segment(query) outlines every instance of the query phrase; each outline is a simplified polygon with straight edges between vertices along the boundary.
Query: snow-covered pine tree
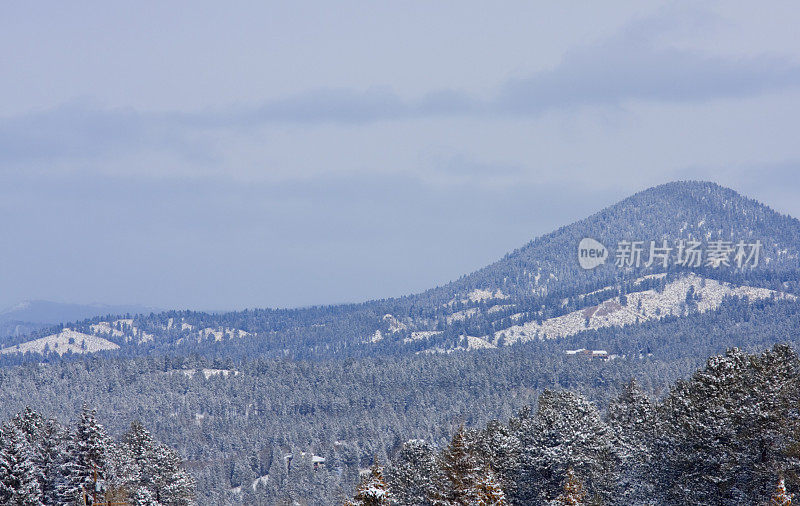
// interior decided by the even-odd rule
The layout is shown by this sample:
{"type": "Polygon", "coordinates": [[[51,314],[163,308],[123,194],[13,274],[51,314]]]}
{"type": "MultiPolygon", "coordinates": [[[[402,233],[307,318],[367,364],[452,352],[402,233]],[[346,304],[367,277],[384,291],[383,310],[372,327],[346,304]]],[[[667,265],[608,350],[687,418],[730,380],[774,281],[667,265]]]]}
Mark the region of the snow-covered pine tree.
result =
{"type": "Polygon", "coordinates": [[[609,404],[606,413],[606,420],[611,430],[614,443],[620,458],[620,466],[616,496],[629,504],[640,504],[649,503],[652,498],[655,486],[652,469],[653,461],[652,449],[654,444],[657,418],[655,406],[635,381],[631,380],[623,389],[622,393],[609,404]]]}
{"type": "Polygon", "coordinates": [[[69,436],[69,431],[53,419],[48,419],[41,428],[39,449],[40,453],[37,457],[36,465],[42,469],[42,499],[45,504],[58,504],[59,488],[62,484],[64,479],[61,473],[61,468],[66,457],[66,441],[69,436]]]}
{"type": "MultiPolygon", "coordinates": [[[[158,444],[156,452],[156,461],[158,465],[159,475],[156,483],[161,485],[160,490],[159,502],[167,506],[187,506],[191,504],[194,498],[195,488],[195,480],[182,466],[182,460],[176,451],[164,444],[158,444]]],[[[252,481],[247,483],[248,487],[252,481]]]]}
{"type": "Polygon", "coordinates": [[[44,442],[44,429],[46,421],[42,416],[35,412],[30,407],[26,407],[23,411],[19,413],[11,419],[11,423],[19,429],[21,435],[25,437],[28,446],[35,461],[44,458],[42,454],[41,446],[44,442]]]}
{"type": "Polygon", "coordinates": [[[370,470],[369,474],[365,475],[357,489],[353,499],[346,503],[347,506],[378,506],[389,505],[392,498],[387,484],[383,475],[383,469],[376,459],[370,470]]]}
{"type": "Polygon", "coordinates": [[[156,501],[149,489],[142,487],[137,487],[130,496],[129,500],[132,506],[161,506],[160,503],[156,501]]]}
{"type": "Polygon", "coordinates": [[[403,443],[387,472],[388,483],[398,504],[428,505],[435,491],[435,479],[438,471],[435,452],[432,446],[423,440],[413,439],[403,443]]]}
{"type": "Polygon", "coordinates": [[[122,445],[126,448],[129,455],[138,470],[138,479],[140,487],[144,487],[152,491],[155,487],[154,482],[155,468],[155,461],[154,454],[155,442],[144,426],[138,420],[132,422],[129,429],[123,435],[121,439],[122,445]]]}
{"type": "Polygon", "coordinates": [[[67,479],[67,485],[61,491],[69,496],[85,495],[88,505],[94,504],[95,496],[98,501],[102,499],[108,488],[110,475],[109,454],[112,450],[114,443],[96,419],[96,412],[84,405],[79,422],[68,446],[67,461],[61,470],[67,479]]]}
{"type": "Polygon", "coordinates": [[[483,467],[470,447],[467,432],[462,424],[455,433],[449,445],[442,451],[439,461],[440,472],[438,482],[432,498],[433,505],[449,506],[476,504],[480,497],[479,485],[482,478],[483,467]]]}
{"type": "Polygon", "coordinates": [[[264,487],[260,487],[261,494],[271,501],[274,505],[285,499],[285,492],[288,478],[287,465],[285,454],[286,454],[278,444],[273,444],[268,471],[268,478],[264,487]]]}
{"type": "Polygon", "coordinates": [[[287,492],[290,498],[294,501],[306,501],[312,490],[314,485],[313,454],[311,450],[307,448],[304,452],[293,450],[291,453],[287,492]]]}
{"type": "Polygon", "coordinates": [[[586,496],[586,492],[581,481],[575,474],[571,467],[567,472],[562,493],[552,502],[552,506],[578,506],[585,504],[586,496]]]}
{"type": "Polygon", "coordinates": [[[478,506],[507,506],[506,496],[495,474],[490,467],[485,466],[481,477],[476,486],[478,498],[475,504],[478,506]]]}
{"type": "Polygon", "coordinates": [[[84,491],[82,487],[82,481],[79,474],[80,469],[76,462],[77,456],[77,450],[74,433],[66,429],[63,441],[63,450],[58,457],[55,463],[57,470],[55,491],[53,493],[54,499],[53,504],[77,504],[83,500],[84,491]]]}
{"type": "Polygon", "coordinates": [[[127,450],[130,459],[135,467],[130,478],[135,480],[137,489],[142,488],[147,489],[154,500],[161,504],[172,506],[182,506],[190,504],[193,498],[195,485],[193,478],[181,467],[181,459],[175,451],[168,447],[155,441],[150,434],[140,422],[134,421],[129,429],[122,437],[122,444],[127,450]]]}
{"type": "Polygon", "coordinates": [[[52,495],[57,482],[57,467],[54,463],[61,449],[61,432],[56,422],[52,420],[47,420],[42,416],[34,411],[30,407],[26,407],[23,411],[14,416],[10,423],[17,427],[24,438],[30,453],[30,458],[35,468],[36,478],[40,485],[43,501],[47,502],[48,497],[52,501],[52,495]]]}
{"type": "Polygon", "coordinates": [[[5,505],[14,506],[42,506],[40,485],[38,478],[41,474],[37,469],[32,460],[32,451],[24,435],[15,424],[6,424],[0,431],[0,502],[5,505]]]}
{"type": "Polygon", "coordinates": [[[514,492],[515,476],[518,470],[521,447],[518,435],[511,427],[496,420],[492,420],[487,425],[485,429],[479,433],[476,441],[478,450],[483,458],[484,464],[488,465],[495,474],[499,483],[507,496],[513,496],[514,492]]]}
{"type": "Polygon", "coordinates": [[[780,479],[777,487],[772,497],[770,502],[770,506],[791,506],[792,502],[793,495],[788,492],[786,488],[784,479],[780,479]]]}
{"type": "Polygon", "coordinates": [[[107,489],[103,497],[103,501],[124,502],[128,499],[129,494],[138,487],[140,474],[139,469],[131,455],[128,447],[123,443],[118,443],[109,447],[107,454],[108,476],[107,485],[107,489]]]}
{"type": "Polygon", "coordinates": [[[558,496],[568,469],[572,468],[586,481],[588,491],[602,500],[609,501],[613,498],[619,459],[608,426],[604,423],[595,407],[583,397],[568,391],[555,391],[545,390],[539,398],[538,409],[529,430],[523,450],[519,488],[530,487],[537,497],[532,494],[523,499],[530,501],[546,502],[558,496]]]}
{"type": "Polygon", "coordinates": [[[659,491],[664,490],[664,502],[701,504],[758,503],[769,497],[774,489],[774,477],[798,466],[797,455],[792,455],[791,443],[800,431],[800,422],[795,414],[796,400],[800,394],[800,360],[789,346],[778,345],[759,355],[751,355],[732,348],[725,355],[709,358],[705,368],[697,372],[687,381],[679,381],[661,406],[656,452],[669,456],[658,468],[659,491]]]}

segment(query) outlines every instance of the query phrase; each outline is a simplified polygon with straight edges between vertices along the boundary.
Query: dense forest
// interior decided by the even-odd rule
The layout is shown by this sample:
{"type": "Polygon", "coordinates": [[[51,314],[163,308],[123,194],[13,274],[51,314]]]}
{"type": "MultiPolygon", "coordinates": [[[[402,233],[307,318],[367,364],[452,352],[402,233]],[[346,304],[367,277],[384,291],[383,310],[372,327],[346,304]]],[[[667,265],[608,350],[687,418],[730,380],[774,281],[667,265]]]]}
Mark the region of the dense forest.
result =
{"type": "MultiPolygon", "coordinates": [[[[465,458],[476,474],[468,480],[512,504],[547,504],[569,489],[590,502],[683,504],[689,502],[751,503],[768,497],[781,477],[791,492],[799,488],[785,447],[763,446],[766,468],[749,466],[751,436],[742,432],[752,422],[727,421],[708,430],[725,437],[706,469],[698,461],[710,436],[706,432],[691,432],[688,418],[692,406],[694,417],[733,416],[736,398],[720,390],[718,401],[728,403],[703,413],[697,396],[708,394],[690,376],[708,358],[732,348],[740,350],[715,361],[769,368],[768,358],[793,365],[796,358],[786,347],[753,357],[778,343],[800,347],[800,222],[711,183],[670,183],[635,195],[575,224],[540,237],[493,264],[441,287],[420,294],[361,303],[295,309],[250,309],[224,313],[169,311],[148,314],[111,315],[14,334],[3,339],[0,354],[0,418],[15,420],[27,407],[56,419],[45,423],[67,428],[73,418],[88,416],[84,405],[95,406],[114,454],[125,450],[132,423],[145,420],[153,441],[160,441],[176,451],[170,459],[192,477],[197,504],[342,504],[345,500],[366,500],[365,490],[415,504],[403,494],[402,473],[427,473],[438,496],[425,490],[415,496],[424,504],[466,504],[448,484],[450,468],[465,458]],[[668,268],[617,269],[609,263],[591,271],[580,270],[575,248],[581,237],[594,237],[609,245],[620,239],[702,238],[759,239],[765,246],[758,269],[668,268]],[[648,292],[654,300],[669,292],[671,299],[648,316],[605,327],[590,326],[590,317],[579,319],[577,329],[555,338],[535,334],[525,340],[506,340],[508,329],[573,314],[597,314],[608,301],[624,312],[642,314],[640,293],[648,292]],[[583,439],[586,430],[597,430],[596,451],[586,463],[564,457],[588,448],[568,446],[558,453],[565,432],[583,439]],[[24,351],[25,344],[71,329],[60,345],[73,345],[67,352],[48,344],[41,352],[24,351]],[[625,398],[648,409],[645,429],[624,418],[625,398]],[[78,340],[102,339],[108,346],[92,354],[78,340]],[[352,494],[362,476],[361,499],[352,494]],[[580,420],[558,418],[561,410],[580,420]],[[469,339],[485,344],[478,350],[469,339]]],[[[127,495],[148,493],[165,505],[161,492],[150,485],[136,487],[112,466],[108,470],[108,491],[117,490],[121,479],[127,495]]],[[[730,394],[749,400],[737,382],[730,394]]],[[[53,488],[39,482],[44,498],[53,488]]],[[[790,437],[776,429],[768,437],[790,437]]]]}
{"type": "Polygon", "coordinates": [[[194,480],[184,468],[177,452],[155,440],[141,423],[135,421],[119,440],[112,439],[97,420],[95,411],[84,406],[79,420],[74,428],[66,427],[28,408],[19,413],[5,423],[0,430],[0,504],[20,506],[127,504],[133,506],[187,506],[195,501],[194,480]]]}
{"type": "Polygon", "coordinates": [[[800,361],[790,346],[780,345],[754,356],[735,349],[709,359],[705,367],[686,380],[677,381],[662,400],[652,399],[632,380],[603,412],[581,395],[567,390],[544,390],[533,407],[526,407],[506,422],[494,420],[479,429],[458,428],[449,443],[441,449],[423,440],[410,439],[396,449],[385,472],[376,462],[360,484],[351,504],[443,505],[688,504],[767,504],[774,495],[779,500],[800,489],[800,420],[797,401],[800,390],[800,361]]]}
{"type": "Polygon", "coordinates": [[[337,360],[253,359],[186,357],[89,358],[28,364],[0,369],[0,415],[10,417],[29,405],[40,412],[55,413],[63,424],[82,409],[83,402],[97,407],[98,415],[112,435],[121,436],[134,420],[146,420],[155,437],[179,450],[196,482],[200,504],[271,504],[287,496],[303,504],[337,504],[345,499],[376,455],[382,463],[407,438],[423,439],[433,445],[444,446],[461,423],[475,429],[496,418],[505,420],[535,401],[546,390],[570,390],[584,396],[603,411],[633,377],[654,400],[663,397],[674,382],[692,373],[708,357],[735,346],[752,353],[784,341],[800,347],[795,331],[800,325],[800,309],[795,302],[765,300],[755,305],[731,298],[717,311],[626,327],[587,332],[567,338],[471,352],[337,360]],[[619,356],[611,361],[565,355],[565,349],[578,348],[606,348],[619,356]],[[296,465],[304,460],[303,454],[325,458],[324,466],[296,465]],[[289,470],[282,463],[289,454],[299,455],[289,470]]]}
{"type": "MultiPolygon", "coordinates": [[[[445,285],[408,296],[350,304],[289,309],[251,309],[229,312],[168,311],[148,314],[110,315],[10,336],[0,341],[0,347],[9,347],[58,332],[65,326],[90,335],[100,335],[120,348],[102,353],[109,356],[200,355],[207,357],[329,359],[393,356],[433,350],[461,349],[465,336],[481,336],[493,345],[503,345],[495,334],[515,324],[547,319],[592,306],[633,291],[663,289],[667,283],[690,273],[712,280],[800,295],[800,222],[714,183],[678,182],[655,187],[636,194],[585,219],[541,236],[492,264],[445,285]],[[594,237],[610,247],[622,240],[676,240],[693,238],[707,242],[713,239],[760,241],[764,246],[756,266],[715,268],[705,265],[689,268],[671,263],[666,269],[659,265],[620,268],[609,262],[591,271],[579,268],[576,248],[582,237],[594,237]],[[656,274],[667,274],[662,278],[646,278],[656,274]]],[[[39,354],[12,353],[0,355],[0,366],[47,359],[39,354]]],[[[59,355],[52,348],[44,355],[59,355]]]]}

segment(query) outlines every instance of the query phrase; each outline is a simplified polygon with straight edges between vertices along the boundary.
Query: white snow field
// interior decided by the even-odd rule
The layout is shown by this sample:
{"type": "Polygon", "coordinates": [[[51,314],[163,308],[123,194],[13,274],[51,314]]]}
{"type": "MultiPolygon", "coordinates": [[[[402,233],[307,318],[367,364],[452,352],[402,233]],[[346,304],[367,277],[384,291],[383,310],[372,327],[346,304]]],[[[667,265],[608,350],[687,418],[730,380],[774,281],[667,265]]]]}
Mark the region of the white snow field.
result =
{"type": "Polygon", "coordinates": [[[24,353],[29,351],[36,353],[44,353],[46,348],[61,355],[69,351],[73,353],[91,353],[106,350],[119,349],[118,345],[101,337],[82,333],[71,329],[65,328],[60,333],[51,335],[9,347],[0,350],[0,354],[24,353]]]}

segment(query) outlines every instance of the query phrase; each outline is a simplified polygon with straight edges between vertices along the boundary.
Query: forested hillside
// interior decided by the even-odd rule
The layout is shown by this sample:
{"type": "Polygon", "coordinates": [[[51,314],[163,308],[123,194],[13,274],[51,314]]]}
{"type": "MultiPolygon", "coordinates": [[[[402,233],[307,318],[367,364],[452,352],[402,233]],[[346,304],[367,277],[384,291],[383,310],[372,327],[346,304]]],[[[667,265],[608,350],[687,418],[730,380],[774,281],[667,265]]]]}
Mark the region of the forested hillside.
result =
{"type": "Polygon", "coordinates": [[[368,468],[376,454],[383,463],[406,438],[418,438],[443,447],[460,424],[477,428],[496,418],[504,420],[536,400],[545,389],[568,389],[585,396],[602,411],[633,377],[654,400],[667,393],[670,385],[703,364],[705,358],[735,345],[752,353],[783,341],[799,347],[800,310],[795,302],[766,300],[755,305],[732,299],[716,311],[621,328],[588,331],[562,340],[537,341],[468,353],[434,354],[338,360],[245,359],[192,357],[90,358],[0,369],[0,410],[8,418],[28,405],[39,411],[56,414],[64,424],[87,402],[95,406],[111,434],[122,435],[133,420],[146,420],[155,437],[180,451],[196,481],[201,504],[270,504],[286,496],[308,504],[336,504],[348,496],[358,480],[358,473],[368,468]],[[304,453],[327,459],[323,467],[314,470],[311,462],[283,472],[285,455],[304,453]],[[564,352],[576,348],[606,349],[618,357],[606,361],[564,352]]]}
{"type": "MultiPolygon", "coordinates": [[[[154,439],[175,448],[195,483],[198,504],[342,504],[377,459],[388,466],[385,479],[399,498],[396,470],[417,465],[397,463],[397,455],[424,453],[438,491],[449,495],[446,461],[467,455],[478,463],[481,484],[517,504],[542,504],[557,498],[565,486],[586,491],[585,497],[624,504],[645,496],[667,505],[694,501],[684,482],[706,500],[713,492],[690,480],[712,472],[698,466],[693,432],[669,432],[664,426],[684,427],[688,422],[670,409],[695,393],[677,397],[684,379],[711,357],[733,347],[743,350],[719,361],[724,364],[762,364],[767,372],[770,358],[794,365],[794,354],[783,347],[756,358],[746,356],[781,343],[800,347],[800,222],[715,184],[671,183],[639,193],[595,215],[537,239],[486,268],[420,294],[363,303],[293,309],[255,309],[224,313],[173,311],[135,315],[113,313],[15,336],[0,349],[0,416],[11,418],[28,407],[53,416],[64,426],[83,413],[84,403],[95,407],[109,434],[123,443],[133,421],[144,420],[154,439]],[[582,237],[593,237],[611,248],[622,240],[759,241],[763,246],[757,265],[693,266],[618,266],[611,260],[593,270],[580,269],[576,250],[582,237]],[[602,435],[599,463],[562,462],[557,453],[540,458],[543,425],[569,423],[548,412],[575,411],[602,435]],[[614,426],[613,414],[626,394],[650,406],[660,440],[625,436],[628,425],[614,426]],[[508,455],[492,454],[485,445],[502,435],[514,443],[508,455]],[[659,462],[662,474],[653,474],[647,455],[679,459],[659,462]],[[540,487],[524,489],[520,483],[535,479],[540,487]],[[639,389],[625,387],[635,378],[639,389]]],[[[717,480],[716,497],[727,503],[763,498],[784,473],[790,490],[797,488],[782,460],[753,472],[746,460],[720,460],[722,468],[736,474],[731,483],[717,480]],[[741,483],[755,472],[759,481],[749,489],[741,483]]],[[[751,455],[750,439],[739,441],[743,421],[728,421],[734,425],[717,427],[743,455],[751,455]]],[[[724,392],[726,415],[733,413],[735,398],[724,392]]],[[[560,434],[548,433],[547,440],[558,441],[560,434]]]]}
{"type": "Polygon", "coordinates": [[[789,346],[777,346],[760,354],[750,355],[735,349],[709,359],[705,367],[686,380],[677,381],[661,401],[650,397],[632,380],[603,411],[583,396],[567,390],[544,390],[534,407],[526,407],[506,422],[494,420],[479,429],[458,428],[449,443],[440,449],[421,439],[410,439],[396,450],[385,472],[376,464],[363,479],[351,504],[446,505],[481,504],[492,505],[513,504],[767,504],[773,496],[788,496],[787,491],[800,488],[800,421],[796,399],[800,393],[800,360],[789,346]]]}
{"type": "Polygon", "coordinates": [[[175,451],[154,439],[141,423],[134,421],[118,441],[111,438],[97,419],[95,411],[84,406],[76,426],[72,429],[27,408],[5,422],[0,430],[0,500],[1,504],[26,506],[63,505],[128,504],[138,506],[153,506],[158,505],[187,506],[195,500],[194,479],[183,468],[181,460],[175,451]]]}

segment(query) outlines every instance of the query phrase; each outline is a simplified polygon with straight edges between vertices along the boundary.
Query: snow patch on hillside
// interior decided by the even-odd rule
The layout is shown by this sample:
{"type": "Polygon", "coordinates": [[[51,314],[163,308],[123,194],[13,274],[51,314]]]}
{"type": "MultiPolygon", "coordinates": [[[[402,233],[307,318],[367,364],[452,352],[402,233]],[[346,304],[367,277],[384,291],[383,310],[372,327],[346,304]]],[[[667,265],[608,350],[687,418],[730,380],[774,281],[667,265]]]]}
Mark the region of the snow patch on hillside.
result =
{"type": "Polygon", "coordinates": [[[494,299],[505,299],[509,297],[499,290],[493,291],[485,289],[475,289],[467,294],[467,298],[469,302],[481,302],[494,299]]]}
{"type": "Polygon", "coordinates": [[[92,324],[90,327],[94,335],[95,334],[107,334],[113,337],[121,337],[125,334],[122,331],[112,327],[110,323],[105,321],[103,321],[96,324],[92,324]]]}
{"type": "Polygon", "coordinates": [[[388,331],[391,333],[395,333],[403,331],[407,328],[405,324],[401,322],[391,314],[387,314],[383,316],[383,320],[388,326],[388,331]]]}
{"type": "MultiPolygon", "coordinates": [[[[231,375],[236,376],[241,373],[237,370],[225,369],[217,369],[205,368],[200,371],[206,379],[208,379],[213,376],[221,376],[226,378],[231,375]]],[[[197,371],[196,369],[186,369],[182,370],[183,374],[191,378],[192,378],[196,375],[197,371]]]]}
{"type": "Polygon", "coordinates": [[[134,325],[134,319],[118,319],[111,322],[103,321],[90,325],[91,332],[95,335],[106,338],[117,337],[124,337],[126,343],[134,340],[138,342],[149,342],[155,340],[152,334],[142,331],[134,325]]]}
{"type": "Polygon", "coordinates": [[[404,338],[404,343],[409,343],[415,341],[429,338],[442,333],[442,331],[416,331],[411,333],[411,337],[404,338]]]}
{"type": "Polygon", "coordinates": [[[478,314],[479,310],[478,308],[471,308],[455,312],[447,316],[446,320],[448,324],[450,324],[456,321],[462,321],[467,319],[478,314]]]}
{"type": "Polygon", "coordinates": [[[463,304],[474,303],[478,303],[493,300],[503,300],[509,298],[509,296],[505,294],[500,290],[478,289],[474,289],[466,294],[466,298],[462,298],[460,299],[454,298],[445,304],[444,307],[449,307],[455,305],[458,301],[463,304]]]}
{"type": "Polygon", "coordinates": [[[467,336],[467,350],[481,349],[496,348],[497,346],[489,342],[484,338],[472,336],[467,336]]]}
{"type": "Polygon", "coordinates": [[[692,287],[697,310],[701,313],[717,309],[726,296],[746,298],[751,301],[770,298],[797,300],[796,296],[768,289],[733,285],[690,274],[665,285],[664,291],[648,290],[627,294],[627,304],[623,305],[618,297],[607,300],[601,304],[545,320],[541,323],[533,321],[511,327],[494,333],[495,340],[504,334],[506,344],[534,339],[549,339],[573,335],[584,330],[626,325],[659,319],[670,315],[681,316],[686,315],[689,309],[686,303],[687,294],[692,287]]]}
{"type": "Polygon", "coordinates": [[[36,353],[44,353],[46,348],[51,352],[55,352],[61,355],[68,352],[77,353],[92,353],[105,350],[119,349],[118,345],[103,338],[96,336],[82,333],[71,329],[65,328],[60,333],[33,340],[0,350],[0,354],[23,353],[29,352],[36,353]]]}
{"type": "Polygon", "coordinates": [[[208,327],[198,331],[199,337],[198,341],[202,339],[207,339],[211,337],[216,341],[221,341],[225,338],[245,337],[250,335],[250,333],[240,329],[228,328],[214,328],[208,327]]]}

